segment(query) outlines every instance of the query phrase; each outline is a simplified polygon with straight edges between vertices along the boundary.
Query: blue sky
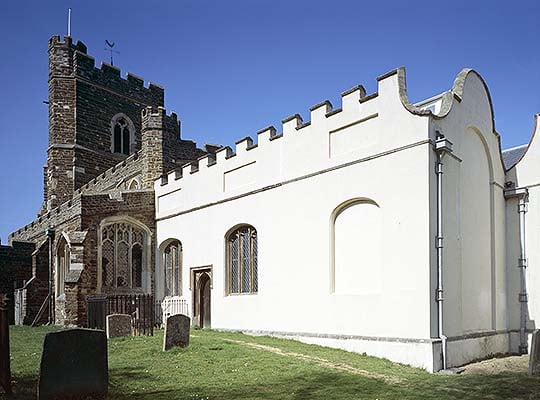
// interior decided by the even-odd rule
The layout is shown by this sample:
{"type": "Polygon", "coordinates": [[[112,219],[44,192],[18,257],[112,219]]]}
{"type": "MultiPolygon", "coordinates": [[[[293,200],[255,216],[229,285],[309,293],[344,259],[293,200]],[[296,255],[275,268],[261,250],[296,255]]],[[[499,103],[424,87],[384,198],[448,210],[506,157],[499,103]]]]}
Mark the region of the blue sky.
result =
{"type": "Polygon", "coordinates": [[[376,91],[376,77],[399,66],[406,66],[409,97],[415,102],[450,88],[457,73],[464,67],[474,68],[485,78],[494,102],[496,126],[505,148],[527,142],[532,131],[534,114],[540,112],[540,22],[540,1],[459,1],[435,2],[373,1],[286,1],[244,0],[214,1],[196,0],[146,1],[19,0],[4,2],[0,9],[0,80],[0,236],[5,244],[8,233],[33,220],[42,201],[43,180],[42,169],[46,159],[47,135],[47,107],[42,102],[47,99],[47,41],[52,34],[65,34],[67,9],[73,7],[72,36],[84,42],[98,63],[109,58],[104,50],[104,39],[115,41],[120,54],[115,56],[115,66],[166,87],[166,107],[177,112],[182,121],[182,137],[204,143],[230,144],[272,123],[278,127],[284,117],[298,113],[309,119],[309,107],[327,98],[338,107],[341,92],[357,84],[363,84],[369,93],[376,91]]]}

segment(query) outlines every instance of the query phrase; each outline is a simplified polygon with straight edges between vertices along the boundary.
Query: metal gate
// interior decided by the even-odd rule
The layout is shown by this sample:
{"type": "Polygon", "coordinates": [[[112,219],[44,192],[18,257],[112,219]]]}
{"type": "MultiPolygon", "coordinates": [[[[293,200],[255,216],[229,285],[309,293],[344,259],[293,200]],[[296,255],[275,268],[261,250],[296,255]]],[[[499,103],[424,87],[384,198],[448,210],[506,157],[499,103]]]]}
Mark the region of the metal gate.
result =
{"type": "Polygon", "coordinates": [[[14,293],[14,321],[15,325],[24,325],[24,320],[26,308],[25,305],[26,293],[26,289],[16,289],[14,293]]]}
{"type": "Polygon", "coordinates": [[[88,328],[105,330],[106,324],[106,316],[113,314],[126,314],[131,316],[134,334],[139,335],[153,335],[153,331],[155,322],[155,311],[153,295],[135,294],[129,295],[99,295],[87,297],[87,304],[88,328]]]}

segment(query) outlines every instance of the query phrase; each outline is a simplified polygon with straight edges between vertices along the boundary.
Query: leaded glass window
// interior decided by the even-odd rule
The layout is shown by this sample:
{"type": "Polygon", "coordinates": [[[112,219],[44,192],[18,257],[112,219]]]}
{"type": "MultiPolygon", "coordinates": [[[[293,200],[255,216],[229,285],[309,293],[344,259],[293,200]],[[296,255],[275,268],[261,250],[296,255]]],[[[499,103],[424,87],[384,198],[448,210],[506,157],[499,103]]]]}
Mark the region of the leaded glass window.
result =
{"type": "Polygon", "coordinates": [[[131,139],[133,134],[131,126],[132,126],[125,117],[121,117],[117,119],[113,119],[113,153],[121,153],[126,155],[130,154],[131,139]]]}
{"type": "Polygon", "coordinates": [[[142,288],[142,279],[144,252],[145,232],[141,229],[128,223],[121,222],[104,226],[101,231],[102,243],[101,251],[102,255],[101,264],[101,270],[102,286],[109,288],[142,288]]]}
{"type": "Polygon", "coordinates": [[[167,245],[164,251],[165,286],[165,296],[181,296],[182,292],[182,247],[179,241],[176,240],[167,245]]]}
{"type": "Polygon", "coordinates": [[[258,256],[257,233],[253,227],[249,226],[243,226],[230,233],[227,239],[227,266],[228,288],[228,293],[256,293],[258,290],[258,256]]]}

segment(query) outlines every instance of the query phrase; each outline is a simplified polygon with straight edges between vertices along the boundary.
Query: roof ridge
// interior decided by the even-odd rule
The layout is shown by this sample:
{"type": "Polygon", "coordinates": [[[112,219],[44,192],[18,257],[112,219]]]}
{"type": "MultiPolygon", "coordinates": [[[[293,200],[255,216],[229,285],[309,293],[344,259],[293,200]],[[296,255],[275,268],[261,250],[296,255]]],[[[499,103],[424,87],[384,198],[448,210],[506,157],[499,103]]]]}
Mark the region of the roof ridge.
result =
{"type": "Polygon", "coordinates": [[[505,149],[502,150],[503,153],[506,152],[514,150],[528,146],[528,143],[524,143],[526,144],[523,144],[509,148],[505,149]]]}

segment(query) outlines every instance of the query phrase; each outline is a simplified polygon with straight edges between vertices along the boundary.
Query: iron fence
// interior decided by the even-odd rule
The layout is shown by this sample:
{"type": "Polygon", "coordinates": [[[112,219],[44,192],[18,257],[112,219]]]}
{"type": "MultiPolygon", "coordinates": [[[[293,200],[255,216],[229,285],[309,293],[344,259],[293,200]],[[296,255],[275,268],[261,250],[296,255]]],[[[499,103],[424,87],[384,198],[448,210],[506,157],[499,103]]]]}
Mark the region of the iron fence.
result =
{"type": "Polygon", "coordinates": [[[137,294],[130,294],[126,295],[96,295],[87,297],[87,306],[88,328],[105,330],[107,315],[116,314],[126,314],[131,316],[134,333],[136,335],[153,335],[155,323],[155,308],[153,295],[137,294]]]}

